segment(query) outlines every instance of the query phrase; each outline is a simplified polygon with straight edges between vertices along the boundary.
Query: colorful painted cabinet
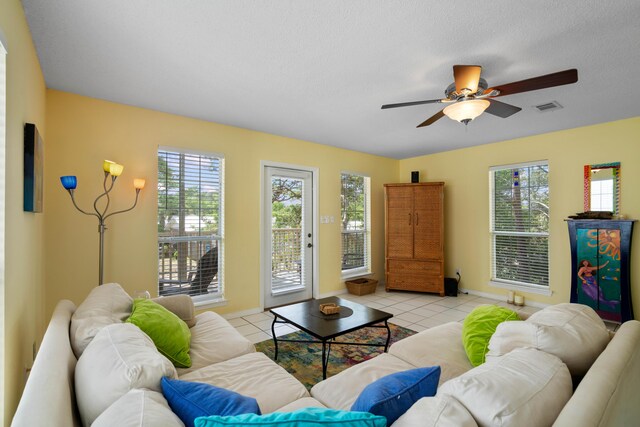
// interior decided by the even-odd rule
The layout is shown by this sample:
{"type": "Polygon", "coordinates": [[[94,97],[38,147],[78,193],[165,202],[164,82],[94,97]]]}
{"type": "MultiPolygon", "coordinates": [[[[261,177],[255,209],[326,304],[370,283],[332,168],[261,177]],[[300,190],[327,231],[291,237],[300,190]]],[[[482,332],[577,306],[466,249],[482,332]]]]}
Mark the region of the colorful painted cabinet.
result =
{"type": "Polygon", "coordinates": [[[568,220],[571,250],[572,273],[571,288],[571,302],[589,305],[604,319],[619,322],[633,319],[633,311],[630,291],[630,257],[631,241],[634,221],[628,220],[568,220]]]}

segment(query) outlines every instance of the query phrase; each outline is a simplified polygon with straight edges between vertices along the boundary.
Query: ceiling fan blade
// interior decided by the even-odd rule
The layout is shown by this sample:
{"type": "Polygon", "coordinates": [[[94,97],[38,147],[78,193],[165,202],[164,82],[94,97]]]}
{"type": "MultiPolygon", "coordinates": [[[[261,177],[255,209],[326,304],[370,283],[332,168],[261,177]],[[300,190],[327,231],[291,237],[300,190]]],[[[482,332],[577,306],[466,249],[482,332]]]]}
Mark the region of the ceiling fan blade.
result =
{"type": "Polygon", "coordinates": [[[524,80],[490,88],[489,88],[483,92],[487,93],[494,89],[500,92],[497,96],[502,96],[537,90],[547,88],[575,83],[578,81],[578,73],[576,68],[524,80]]]}
{"type": "Polygon", "coordinates": [[[432,124],[441,118],[444,117],[444,110],[442,110],[437,113],[423,122],[416,127],[418,128],[428,126],[432,124]]]}
{"type": "Polygon", "coordinates": [[[467,89],[469,94],[473,94],[477,92],[481,71],[481,67],[476,65],[454,65],[453,68],[454,77],[456,88],[456,92],[459,94],[463,94],[463,90],[467,89]]]}
{"type": "Polygon", "coordinates": [[[426,104],[439,103],[445,102],[447,100],[438,99],[433,100],[417,101],[392,104],[387,104],[382,106],[381,109],[386,109],[393,108],[410,106],[426,104]]]}
{"type": "Polygon", "coordinates": [[[492,99],[487,99],[490,103],[489,107],[485,111],[485,112],[502,118],[506,118],[522,110],[520,107],[515,106],[492,99]]]}

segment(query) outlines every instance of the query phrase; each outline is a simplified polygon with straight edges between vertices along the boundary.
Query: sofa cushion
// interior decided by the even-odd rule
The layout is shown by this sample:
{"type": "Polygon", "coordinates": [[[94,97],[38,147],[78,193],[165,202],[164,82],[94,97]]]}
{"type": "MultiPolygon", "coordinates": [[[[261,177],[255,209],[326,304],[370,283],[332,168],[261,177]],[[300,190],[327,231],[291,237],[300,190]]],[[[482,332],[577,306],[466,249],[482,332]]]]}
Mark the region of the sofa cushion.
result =
{"type": "Polygon", "coordinates": [[[486,363],[442,385],[436,396],[448,395],[456,399],[465,406],[479,425],[494,426],[550,426],[572,395],[572,383],[570,374],[565,364],[556,356],[530,348],[524,348],[515,350],[491,363],[486,363]]]}
{"type": "Polygon", "coordinates": [[[441,366],[440,384],[458,376],[473,368],[462,344],[462,324],[458,322],[451,322],[422,331],[395,343],[389,348],[389,353],[416,367],[441,366]]]}
{"type": "Polygon", "coordinates": [[[317,400],[311,397],[307,397],[298,399],[278,409],[274,412],[293,412],[301,409],[313,407],[322,408],[326,408],[323,404],[317,400]]]}
{"type": "Polygon", "coordinates": [[[196,321],[195,308],[191,296],[184,294],[179,294],[177,295],[171,295],[154,298],[151,300],[166,308],[177,316],[186,323],[189,328],[195,327],[196,321]]]}
{"type": "Polygon", "coordinates": [[[145,427],[150,426],[183,427],[184,425],[178,417],[173,413],[162,394],[154,391],[142,389],[133,389],[121,397],[104,411],[95,421],[91,427],[145,427]]]}
{"type": "Polygon", "coordinates": [[[465,427],[477,427],[477,424],[472,416],[462,404],[452,397],[445,395],[440,396],[426,397],[419,400],[394,423],[393,427],[465,427]]]}
{"type": "Polygon", "coordinates": [[[224,388],[256,399],[262,413],[269,413],[297,399],[310,396],[305,387],[291,375],[264,354],[254,352],[196,370],[180,377],[184,381],[202,382],[224,388]]]}
{"type": "Polygon", "coordinates": [[[368,412],[386,417],[389,426],[393,423],[417,401],[423,397],[435,395],[440,375],[440,368],[436,367],[417,368],[388,375],[368,384],[351,407],[351,411],[368,412]]]}
{"type": "Polygon", "coordinates": [[[195,418],[202,416],[216,415],[225,416],[251,413],[260,415],[260,410],[255,399],[238,393],[208,384],[171,379],[164,377],[161,382],[163,394],[172,410],[176,413],[185,425],[189,427],[193,427],[195,418]]]}
{"type": "Polygon", "coordinates": [[[191,332],[190,355],[192,363],[191,367],[178,369],[179,374],[182,376],[189,372],[245,354],[255,352],[255,347],[249,340],[242,335],[225,319],[218,314],[210,311],[196,315],[196,325],[191,328],[191,332]]]}
{"type": "Polygon", "coordinates": [[[132,310],[133,300],[122,288],[118,283],[108,283],[93,288],[87,297],[77,308],[72,317],[70,327],[70,333],[71,345],[77,359],[95,336],[103,327],[111,324],[124,322],[131,313],[132,310]]]}
{"type": "Polygon", "coordinates": [[[161,392],[160,381],[163,376],[176,377],[176,372],[172,363],[158,352],[150,338],[134,325],[126,323],[118,323],[103,327],[87,347],[78,361],[75,371],[76,400],[83,423],[88,426],[107,408],[130,390],[136,388],[145,388],[161,392]]]}
{"type": "Polygon", "coordinates": [[[531,347],[557,356],[566,364],[573,376],[581,376],[585,374],[609,342],[609,333],[604,323],[591,307],[585,305],[564,303],[548,307],[532,315],[525,322],[507,322],[499,325],[491,339],[489,345],[488,361],[494,358],[499,357],[519,347],[531,347]]]}
{"type": "Polygon", "coordinates": [[[344,410],[349,410],[365,387],[369,384],[387,375],[415,368],[416,367],[394,356],[387,353],[383,353],[373,358],[358,364],[320,382],[311,389],[311,395],[326,406],[333,408],[344,410]]]}
{"type": "Polygon", "coordinates": [[[470,312],[464,320],[462,334],[462,340],[465,351],[470,361],[473,366],[478,366],[485,362],[485,356],[488,351],[488,344],[491,337],[500,323],[511,320],[519,320],[518,314],[512,310],[504,307],[493,305],[480,305],[470,312]]]}
{"type": "Polygon", "coordinates": [[[130,316],[126,321],[137,326],[151,338],[159,351],[173,363],[177,367],[187,368],[191,366],[191,361],[189,353],[191,333],[186,323],[173,313],[161,305],[149,299],[135,299],[132,312],[130,316]]]}
{"type": "Polygon", "coordinates": [[[333,409],[317,408],[307,408],[301,410],[285,413],[274,413],[262,416],[250,414],[230,417],[221,417],[217,416],[209,417],[201,417],[196,419],[196,427],[251,426],[276,427],[303,427],[307,426],[340,427],[387,427],[386,418],[367,413],[342,411],[333,409]]]}

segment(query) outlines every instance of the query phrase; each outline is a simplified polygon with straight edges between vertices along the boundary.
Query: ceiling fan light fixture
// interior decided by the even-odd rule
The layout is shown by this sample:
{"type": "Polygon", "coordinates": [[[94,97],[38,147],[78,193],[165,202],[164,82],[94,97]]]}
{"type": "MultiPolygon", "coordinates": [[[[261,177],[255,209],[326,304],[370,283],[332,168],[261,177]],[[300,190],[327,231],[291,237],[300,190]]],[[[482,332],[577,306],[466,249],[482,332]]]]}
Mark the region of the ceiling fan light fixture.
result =
{"type": "Polygon", "coordinates": [[[473,99],[471,100],[461,101],[448,106],[442,112],[451,119],[466,124],[480,115],[489,107],[490,103],[488,100],[482,99],[473,99]]]}

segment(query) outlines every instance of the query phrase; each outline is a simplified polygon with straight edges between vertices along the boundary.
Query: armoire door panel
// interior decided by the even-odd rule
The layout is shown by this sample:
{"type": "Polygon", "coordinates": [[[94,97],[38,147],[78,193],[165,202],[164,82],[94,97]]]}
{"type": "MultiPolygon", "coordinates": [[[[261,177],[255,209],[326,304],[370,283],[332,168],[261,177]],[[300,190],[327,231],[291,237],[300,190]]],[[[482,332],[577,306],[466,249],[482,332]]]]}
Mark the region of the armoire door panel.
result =
{"type": "Polygon", "coordinates": [[[442,218],[443,212],[442,188],[434,186],[424,187],[414,187],[414,259],[441,259],[443,251],[443,222],[442,218]]]}

